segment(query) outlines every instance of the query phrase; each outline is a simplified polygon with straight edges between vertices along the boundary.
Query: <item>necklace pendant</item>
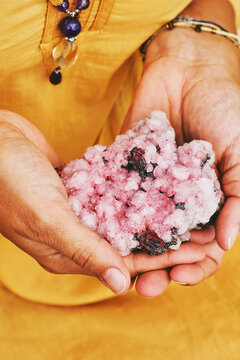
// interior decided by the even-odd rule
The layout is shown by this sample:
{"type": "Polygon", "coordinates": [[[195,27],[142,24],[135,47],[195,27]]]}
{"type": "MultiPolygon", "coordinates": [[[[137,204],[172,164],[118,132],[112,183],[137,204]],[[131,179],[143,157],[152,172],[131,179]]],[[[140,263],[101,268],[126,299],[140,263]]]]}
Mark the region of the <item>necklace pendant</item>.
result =
{"type": "Polygon", "coordinates": [[[64,38],[60,42],[53,50],[53,54],[52,52],[53,57],[56,62],[61,68],[65,68],[71,66],[76,62],[78,55],[78,46],[75,41],[69,41],[64,38]]]}
{"type": "Polygon", "coordinates": [[[75,41],[78,35],[81,31],[81,24],[78,18],[79,12],[88,8],[90,3],[89,0],[75,0],[75,9],[74,11],[70,5],[70,0],[50,0],[51,3],[58,11],[66,13],[68,16],[62,19],[59,24],[60,29],[64,37],[54,48],[52,52],[52,55],[57,65],[55,69],[51,74],[49,78],[50,82],[55,85],[59,84],[62,80],[61,69],[68,67],[74,64],[78,57],[78,46],[75,41]]]}

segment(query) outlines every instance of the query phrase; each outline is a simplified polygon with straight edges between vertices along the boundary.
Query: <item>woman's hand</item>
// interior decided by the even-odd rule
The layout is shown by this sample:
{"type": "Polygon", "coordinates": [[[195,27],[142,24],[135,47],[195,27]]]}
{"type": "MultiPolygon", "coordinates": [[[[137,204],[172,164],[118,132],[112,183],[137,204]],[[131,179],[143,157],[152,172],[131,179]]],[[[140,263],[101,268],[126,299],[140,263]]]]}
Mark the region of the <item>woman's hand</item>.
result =
{"type": "MultiPolygon", "coordinates": [[[[173,267],[169,274],[171,279],[179,283],[195,284],[214,273],[220,265],[224,250],[230,249],[239,231],[240,217],[240,79],[240,52],[230,41],[222,37],[204,33],[198,34],[191,29],[178,29],[171,31],[162,31],[152,43],[148,49],[142,77],[137,88],[133,102],[125,121],[122,131],[126,131],[133,123],[147,116],[152,110],[159,109],[167,113],[168,118],[175,129],[177,141],[179,145],[194,139],[206,140],[212,143],[216,157],[215,165],[226,197],[226,201],[216,223],[216,237],[214,228],[192,232],[192,241],[201,244],[206,253],[205,260],[189,265],[184,264],[173,267]]],[[[148,281],[152,282],[152,288],[158,286],[158,280],[152,281],[153,275],[143,274],[138,279],[140,293],[148,294],[148,281]]]]}
{"type": "Polygon", "coordinates": [[[0,207],[0,230],[3,235],[24,251],[30,255],[44,268],[52,273],[65,274],[81,274],[95,276],[116,293],[126,292],[130,283],[129,272],[123,260],[107,242],[82,225],[72,211],[68,203],[66,191],[54,167],[61,167],[61,163],[54,151],[40,132],[30,123],[18,115],[8,112],[0,112],[0,187],[1,196],[0,207]]]}
{"type": "MultiPolygon", "coordinates": [[[[94,276],[114,292],[125,294],[129,291],[132,285],[131,279],[141,272],[168,267],[174,264],[189,263],[200,260],[204,258],[204,252],[198,244],[188,244],[179,252],[153,260],[143,254],[129,255],[128,257],[122,258],[109,243],[81,224],[79,220],[72,211],[69,205],[66,190],[53,167],[61,167],[61,163],[56,154],[39,130],[26,120],[18,115],[10,112],[0,111],[0,230],[2,234],[20,248],[31,256],[46,270],[58,274],[80,274],[94,276]]],[[[162,286],[164,291],[166,285],[165,282],[162,286]]]]}

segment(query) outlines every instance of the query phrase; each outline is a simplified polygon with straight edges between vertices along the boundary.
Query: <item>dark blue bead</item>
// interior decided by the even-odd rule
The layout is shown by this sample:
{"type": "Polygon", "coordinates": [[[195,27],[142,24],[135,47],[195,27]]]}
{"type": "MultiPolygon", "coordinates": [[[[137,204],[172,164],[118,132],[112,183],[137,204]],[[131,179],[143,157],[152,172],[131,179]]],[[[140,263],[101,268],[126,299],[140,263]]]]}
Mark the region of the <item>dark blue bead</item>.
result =
{"type": "Polygon", "coordinates": [[[55,7],[59,10],[59,11],[64,12],[67,10],[68,10],[69,6],[69,1],[67,0],[63,0],[62,4],[58,6],[55,7]]]}
{"type": "Polygon", "coordinates": [[[76,17],[72,17],[70,16],[63,19],[60,24],[60,28],[64,36],[68,38],[72,38],[75,37],[80,33],[81,29],[81,25],[79,21],[76,17]]]}
{"type": "Polygon", "coordinates": [[[62,75],[60,71],[60,67],[57,67],[51,74],[49,78],[50,82],[54,85],[59,85],[57,84],[61,83],[62,79],[62,75]]]}
{"type": "Polygon", "coordinates": [[[84,10],[88,8],[89,6],[89,2],[90,4],[89,0],[76,0],[76,9],[80,10],[84,10]]]}

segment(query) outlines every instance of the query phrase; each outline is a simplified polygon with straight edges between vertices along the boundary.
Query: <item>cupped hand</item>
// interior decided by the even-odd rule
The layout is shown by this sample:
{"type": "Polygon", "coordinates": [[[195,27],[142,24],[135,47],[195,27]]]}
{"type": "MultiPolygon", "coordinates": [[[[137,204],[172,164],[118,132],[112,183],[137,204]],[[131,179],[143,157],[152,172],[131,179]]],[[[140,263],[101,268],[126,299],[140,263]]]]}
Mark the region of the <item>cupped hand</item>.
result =
{"type": "Polygon", "coordinates": [[[70,208],[66,191],[54,167],[61,167],[61,163],[56,154],[44,137],[33,125],[19,115],[8,112],[0,112],[0,187],[1,191],[0,214],[0,230],[2,234],[20,248],[31,256],[44,268],[52,273],[65,274],[81,274],[95,276],[116,293],[121,292],[129,285],[130,279],[129,272],[123,260],[107,242],[81,224],[70,208]]]}
{"type": "Polygon", "coordinates": [[[205,253],[198,244],[186,244],[185,251],[170,254],[154,260],[142,254],[137,254],[122,258],[109,243],[81,224],[79,220],[74,214],[69,205],[66,191],[54,167],[61,167],[61,163],[55,152],[37,128],[19,115],[5,111],[0,111],[0,118],[0,230],[2,234],[20,248],[31,256],[47,271],[58,274],[79,274],[97,277],[100,281],[114,292],[126,294],[134,283],[130,280],[140,272],[164,268],[174,264],[189,263],[203,259],[205,253]]]}
{"type": "MultiPolygon", "coordinates": [[[[122,130],[123,132],[130,128],[133,123],[147,116],[153,110],[159,109],[165,112],[175,130],[178,146],[194,139],[202,139],[212,143],[215,154],[215,168],[222,186],[226,199],[223,209],[217,219],[215,228],[192,232],[192,241],[201,245],[206,254],[203,260],[187,265],[183,263],[165,271],[165,277],[169,274],[170,278],[177,282],[187,284],[196,284],[214,273],[220,266],[224,251],[231,248],[239,230],[240,218],[240,79],[240,52],[229,40],[210,34],[197,34],[191,29],[175,29],[171,31],[162,31],[151,44],[147,52],[142,76],[138,85],[132,105],[125,120],[122,130]]],[[[150,289],[159,287],[159,280],[156,273],[146,273],[139,276],[137,286],[140,292],[146,295],[151,293],[150,289]]]]}

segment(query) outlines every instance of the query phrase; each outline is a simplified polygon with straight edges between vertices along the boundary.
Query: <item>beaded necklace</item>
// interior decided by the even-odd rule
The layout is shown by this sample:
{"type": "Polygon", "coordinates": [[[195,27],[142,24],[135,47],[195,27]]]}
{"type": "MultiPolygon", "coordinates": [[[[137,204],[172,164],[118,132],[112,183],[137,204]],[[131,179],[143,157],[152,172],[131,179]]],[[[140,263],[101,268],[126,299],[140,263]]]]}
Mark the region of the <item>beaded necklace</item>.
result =
{"type": "Polygon", "coordinates": [[[49,79],[52,84],[55,85],[59,84],[62,80],[61,69],[73,65],[77,59],[78,55],[78,47],[75,41],[76,41],[78,35],[81,31],[81,25],[78,16],[81,10],[86,10],[89,6],[89,0],[75,0],[75,9],[72,11],[69,10],[70,5],[68,0],[50,0],[53,6],[59,11],[68,14],[68,16],[62,19],[59,25],[61,31],[64,37],[57,46],[55,46],[52,53],[53,57],[57,64],[57,66],[50,76],[49,79]]]}

